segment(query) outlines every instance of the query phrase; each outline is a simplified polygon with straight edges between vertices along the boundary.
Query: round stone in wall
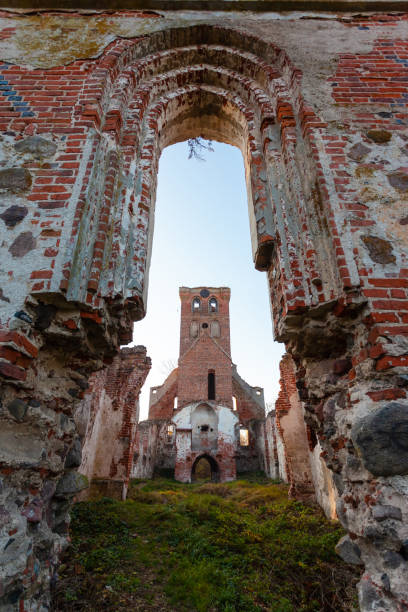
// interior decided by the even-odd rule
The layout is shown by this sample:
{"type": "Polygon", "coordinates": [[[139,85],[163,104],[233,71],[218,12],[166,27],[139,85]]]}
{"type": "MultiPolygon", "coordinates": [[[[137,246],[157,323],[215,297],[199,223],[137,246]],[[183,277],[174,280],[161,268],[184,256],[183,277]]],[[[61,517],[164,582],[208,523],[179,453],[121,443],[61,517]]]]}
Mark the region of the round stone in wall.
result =
{"type": "Polygon", "coordinates": [[[365,467],[376,476],[384,476],[404,475],[408,474],[408,409],[406,405],[398,402],[392,402],[366,415],[354,425],[351,432],[352,441],[357,448],[365,467]]]}
{"type": "Polygon", "coordinates": [[[202,289],[200,292],[200,296],[204,298],[207,298],[209,295],[209,291],[206,289],[202,289]]]}

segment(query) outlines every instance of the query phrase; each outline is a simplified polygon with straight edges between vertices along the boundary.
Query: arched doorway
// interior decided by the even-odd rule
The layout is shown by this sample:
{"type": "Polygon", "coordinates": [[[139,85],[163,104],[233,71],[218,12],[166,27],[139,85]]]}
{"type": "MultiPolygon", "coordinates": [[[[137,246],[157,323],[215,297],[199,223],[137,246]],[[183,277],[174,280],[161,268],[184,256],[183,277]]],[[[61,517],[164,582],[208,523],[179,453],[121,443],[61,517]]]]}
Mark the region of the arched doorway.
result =
{"type": "Polygon", "coordinates": [[[205,454],[198,457],[195,461],[192,468],[191,478],[192,482],[201,482],[212,481],[217,482],[219,479],[219,470],[218,465],[214,458],[209,455],[205,454]]]}

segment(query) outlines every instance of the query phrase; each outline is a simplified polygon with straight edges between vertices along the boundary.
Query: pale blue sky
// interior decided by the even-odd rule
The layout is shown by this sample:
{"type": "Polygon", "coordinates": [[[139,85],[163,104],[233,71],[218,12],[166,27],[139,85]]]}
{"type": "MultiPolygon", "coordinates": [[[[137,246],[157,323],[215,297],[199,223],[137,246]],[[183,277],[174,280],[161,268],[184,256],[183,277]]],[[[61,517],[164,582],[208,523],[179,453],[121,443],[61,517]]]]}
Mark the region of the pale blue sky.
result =
{"type": "Polygon", "coordinates": [[[170,361],[177,363],[179,347],[180,306],[178,292],[179,286],[227,286],[231,288],[230,316],[232,358],[240,374],[249,384],[264,387],[266,401],[273,401],[278,396],[279,360],[284,351],[283,345],[273,342],[272,328],[266,274],[256,271],[252,261],[243,159],[238,148],[215,142],[213,153],[207,151],[204,162],[188,158],[187,142],[174,145],[164,150],[160,160],[152,259],[151,263],[147,314],[144,320],[135,324],[133,343],[145,345],[152,360],[152,369],[141,394],[141,420],[147,418],[149,387],[162,384],[167,374],[166,363],[170,361]]]}

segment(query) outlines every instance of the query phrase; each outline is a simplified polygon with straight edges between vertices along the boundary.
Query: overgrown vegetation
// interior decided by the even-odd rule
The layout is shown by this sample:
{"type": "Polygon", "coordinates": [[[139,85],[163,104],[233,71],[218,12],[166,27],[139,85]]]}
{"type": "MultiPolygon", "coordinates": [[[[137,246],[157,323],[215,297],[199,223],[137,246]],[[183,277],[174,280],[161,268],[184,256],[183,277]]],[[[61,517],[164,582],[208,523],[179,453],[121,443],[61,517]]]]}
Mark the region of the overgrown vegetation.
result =
{"type": "Polygon", "coordinates": [[[240,480],[232,483],[184,485],[168,479],[160,478],[151,481],[133,482],[127,502],[120,502],[105,498],[99,501],[78,503],[74,508],[71,533],[72,545],[65,555],[55,593],[53,609],[58,611],[89,610],[188,611],[261,612],[350,611],[357,605],[354,586],[358,578],[354,569],[344,564],[334,553],[334,546],[343,533],[337,523],[327,521],[320,510],[287,498],[287,487],[260,478],[240,480]]]}

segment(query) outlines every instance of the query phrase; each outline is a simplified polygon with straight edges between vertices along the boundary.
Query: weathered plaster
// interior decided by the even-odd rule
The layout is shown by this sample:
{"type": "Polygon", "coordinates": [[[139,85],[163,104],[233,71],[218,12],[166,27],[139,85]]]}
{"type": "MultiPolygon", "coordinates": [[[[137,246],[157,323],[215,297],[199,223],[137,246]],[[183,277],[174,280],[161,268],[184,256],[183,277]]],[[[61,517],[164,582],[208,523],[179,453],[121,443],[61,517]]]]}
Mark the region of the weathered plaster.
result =
{"type": "MultiPolygon", "coordinates": [[[[29,546],[46,546],[37,577],[32,574],[32,558],[28,559],[25,597],[39,607],[49,598],[42,586],[52,576],[67,535],[69,502],[84,485],[72,462],[77,440],[73,415],[92,374],[113,358],[119,345],[130,341],[132,322],[144,316],[152,241],[158,163],[162,148],[178,140],[202,135],[237,145],[244,153],[254,257],[258,270],[267,270],[275,336],[285,344],[295,363],[296,388],[306,417],[308,442],[316,449],[318,440],[327,469],[331,471],[339,499],[336,513],[358,549],[367,571],[359,587],[362,610],[404,610],[408,605],[404,564],[388,566],[389,553],[406,557],[406,466],[404,437],[392,435],[405,429],[407,405],[408,270],[404,230],[408,222],[405,209],[408,180],[405,160],[407,55],[406,14],[325,15],[289,14],[191,12],[163,12],[162,17],[122,14],[3,15],[2,43],[7,63],[3,65],[0,123],[5,136],[0,181],[5,204],[0,211],[2,235],[0,305],[3,309],[1,334],[2,422],[8,432],[12,423],[29,453],[28,433],[37,457],[37,439],[45,445],[35,468],[8,455],[1,502],[29,546]],[[48,139],[49,160],[38,159],[36,146],[31,159],[13,144],[43,133],[48,139]],[[23,489],[25,498],[22,511],[13,503],[23,489]],[[53,68],[44,63],[54,53],[53,68]],[[32,521],[45,529],[31,529],[32,521]],[[34,39],[33,50],[25,42],[34,39]]],[[[13,588],[22,575],[18,550],[15,565],[8,563],[3,598],[16,597],[13,588]]],[[[224,383],[231,374],[230,352],[217,338],[203,337],[207,348],[223,350],[224,383]]],[[[192,456],[185,451],[180,478],[191,478],[192,456]]],[[[175,444],[187,449],[192,430],[178,430],[175,444]]],[[[218,439],[219,460],[233,457],[233,447],[218,439]]],[[[215,404],[231,407],[232,384],[215,404]]],[[[202,392],[192,398],[184,391],[186,405],[203,399],[202,392]]],[[[234,477],[231,460],[226,478],[234,477]]]]}
{"type": "MultiPolygon", "coordinates": [[[[99,57],[110,43],[119,38],[136,38],[167,29],[203,24],[219,25],[221,20],[224,27],[230,27],[258,36],[263,40],[284,50],[294,65],[303,72],[303,96],[326,121],[339,122],[339,109],[333,108],[332,91],[326,79],[336,71],[339,53],[366,54],[370,52],[378,35],[375,30],[360,30],[358,38],[348,24],[353,14],[343,16],[344,23],[339,23],[337,16],[325,14],[296,12],[284,15],[277,13],[247,13],[244,20],[241,13],[159,11],[156,15],[147,17],[109,14],[88,15],[86,19],[68,14],[18,16],[20,27],[5,41],[0,41],[0,58],[11,63],[45,69],[67,64],[79,59],[91,59],[99,57]],[[299,32],[298,19],[302,19],[302,28],[299,32]]],[[[399,23],[390,27],[384,25],[381,29],[381,38],[387,40],[406,36],[406,23],[399,23]]],[[[15,18],[2,17],[0,21],[0,28],[15,26],[15,18]]]]}

